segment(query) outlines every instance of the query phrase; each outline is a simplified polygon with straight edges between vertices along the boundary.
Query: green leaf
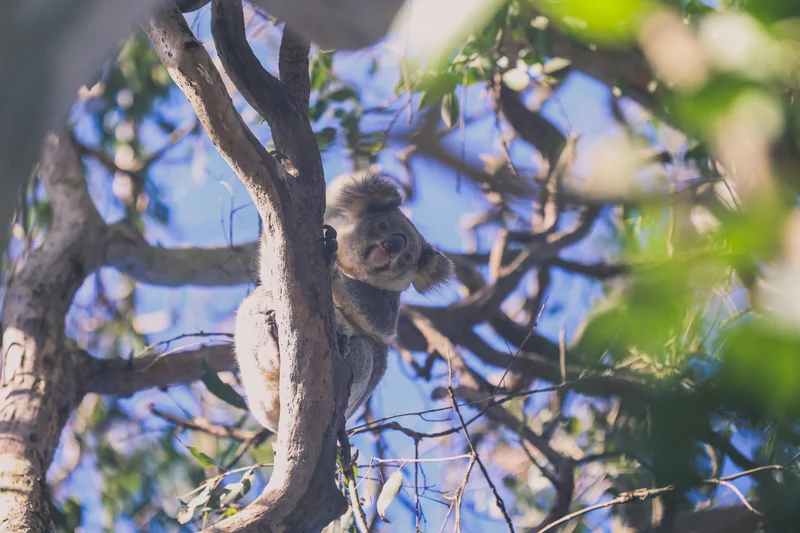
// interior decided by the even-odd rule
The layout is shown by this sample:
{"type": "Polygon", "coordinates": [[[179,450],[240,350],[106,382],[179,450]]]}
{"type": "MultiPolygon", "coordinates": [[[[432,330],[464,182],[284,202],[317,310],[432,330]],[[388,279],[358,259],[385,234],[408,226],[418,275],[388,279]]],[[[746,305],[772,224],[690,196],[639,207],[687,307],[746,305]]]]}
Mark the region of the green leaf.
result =
{"type": "Polygon", "coordinates": [[[310,76],[310,90],[315,91],[321,89],[325,80],[326,70],[320,66],[318,62],[314,62],[316,63],[312,64],[310,76]]]}
{"type": "Polygon", "coordinates": [[[333,54],[330,52],[320,52],[318,56],[321,65],[328,71],[332,70],[333,64],[333,54]]]}
{"type": "Polygon", "coordinates": [[[419,99],[418,109],[421,110],[431,106],[437,101],[438,101],[441,96],[435,92],[429,91],[427,92],[421,92],[420,101],[419,99]]]}
{"type": "Polygon", "coordinates": [[[603,2],[598,2],[594,0],[549,0],[540,4],[546,15],[551,15],[554,21],[567,32],[585,40],[598,41],[609,43],[626,42],[635,38],[638,22],[647,13],[651,3],[646,0],[607,0],[603,2]]]}
{"type": "Polygon", "coordinates": [[[52,501],[50,504],[51,517],[54,523],[60,530],[69,531],[73,531],[80,526],[82,519],[82,513],[83,509],[80,502],[72,496],[58,508],[52,501]]]}
{"type": "Polygon", "coordinates": [[[328,100],[323,99],[319,99],[314,105],[309,108],[309,120],[313,123],[320,119],[325,112],[328,108],[329,104],[328,100]]]}
{"type": "Polygon", "coordinates": [[[718,118],[731,111],[738,100],[747,94],[761,95],[765,98],[769,98],[770,94],[764,91],[756,82],[730,74],[717,74],[712,78],[699,90],[692,93],[672,97],[671,106],[675,108],[677,116],[686,132],[694,136],[698,135],[707,140],[713,140],[715,136],[714,126],[717,122],[718,118]]]}
{"type": "Polygon", "coordinates": [[[200,493],[191,500],[186,506],[182,508],[177,517],[177,519],[180,524],[185,524],[192,520],[195,512],[198,508],[205,507],[211,495],[212,489],[212,484],[208,483],[200,493]]]}
{"type": "Polygon", "coordinates": [[[451,127],[458,121],[460,114],[460,104],[458,98],[454,92],[449,92],[443,98],[441,108],[441,115],[443,121],[447,127],[451,127]]]}
{"type": "MultiPolygon", "coordinates": [[[[727,213],[720,217],[723,227],[718,236],[738,255],[745,257],[752,253],[763,257],[768,258],[780,250],[781,234],[774,229],[781,227],[789,213],[787,206],[782,203],[780,198],[766,196],[750,200],[746,211],[727,213]]],[[[735,265],[740,267],[747,266],[743,265],[735,265]]]]}
{"type": "Polygon", "coordinates": [[[349,87],[343,87],[325,95],[327,99],[338,102],[342,102],[349,99],[357,99],[357,95],[353,89],[349,87]]]}
{"type": "MultiPolygon", "coordinates": [[[[352,508],[348,506],[347,512],[339,518],[334,521],[325,529],[325,533],[349,533],[355,529],[353,512],[352,508]]],[[[359,533],[356,529],[355,533],[359,533]]]]}
{"type": "Polygon", "coordinates": [[[539,62],[543,62],[545,58],[553,56],[553,49],[552,40],[549,33],[544,29],[530,25],[525,30],[525,34],[527,38],[531,43],[535,52],[534,56],[539,62]]]}
{"type": "Polygon", "coordinates": [[[189,449],[192,455],[200,462],[203,467],[208,468],[212,466],[216,466],[215,461],[210,457],[204,453],[200,451],[196,446],[188,446],[189,449]]]}
{"type": "Polygon", "coordinates": [[[222,382],[219,378],[216,371],[204,356],[198,360],[198,369],[200,378],[211,393],[220,399],[233,406],[245,410],[249,409],[243,397],[239,394],[229,385],[222,382]]]}
{"type": "Polygon", "coordinates": [[[335,128],[331,127],[327,127],[319,132],[315,133],[317,139],[317,143],[320,151],[324,152],[333,142],[336,138],[337,132],[335,128]]]}
{"type": "Polygon", "coordinates": [[[481,69],[474,67],[467,68],[463,83],[464,86],[468,87],[476,83],[485,81],[486,77],[481,69]]]}
{"type": "Polygon", "coordinates": [[[711,13],[715,11],[713,7],[709,6],[698,0],[689,0],[684,6],[684,13],[689,16],[696,15],[705,15],[711,13]]]}
{"type": "Polygon", "coordinates": [[[592,314],[576,347],[576,352],[595,359],[608,350],[616,362],[626,357],[630,348],[655,356],[664,353],[664,348],[670,339],[683,330],[687,314],[707,296],[707,288],[724,279],[725,271],[719,263],[707,255],[657,262],[659,250],[647,250],[651,258],[647,267],[634,271],[628,286],[616,297],[608,300],[592,314]]]}
{"type": "Polygon", "coordinates": [[[567,419],[566,430],[569,435],[578,436],[580,432],[581,428],[580,420],[575,417],[570,417],[567,419]]]}
{"type": "Polygon", "coordinates": [[[395,499],[402,487],[403,481],[402,470],[398,469],[388,479],[382,488],[376,504],[376,508],[379,515],[384,522],[389,523],[391,522],[385,517],[385,513],[388,507],[395,499]]]}
{"type": "Polygon", "coordinates": [[[449,72],[444,74],[428,76],[424,77],[419,83],[418,89],[421,95],[418,106],[420,110],[424,109],[443,99],[445,95],[454,91],[458,85],[459,80],[462,76],[458,73],[449,72]]]}
{"type": "Polygon", "coordinates": [[[239,481],[225,485],[222,495],[220,497],[219,503],[220,507],[228,505],[237,501],[246,495],[250,490],[252,485],[252,481],[254,477],[254,471],[255,467],[248,469],[239,481]]]}
{"type": "Polygon", "coordinates": [[[703,143],[698,142],[691,148],[687,150],[684,156],[684,160],[692,160],[699,161],[707,158],[709,154],[707,146],[703,143]]]}
{"type": "Polygon", "coordinates": [[[791,330],[778,327],[764,319],[746,321],[733,329],[726,338],[720,354],[722,365],[720,379],[722,386],[730,393],[730,398],[738,402],[745,401],[749,407],[758,411],[762,414],[783,412],[794,418],[800,410],[800,335],[791,330]]]}

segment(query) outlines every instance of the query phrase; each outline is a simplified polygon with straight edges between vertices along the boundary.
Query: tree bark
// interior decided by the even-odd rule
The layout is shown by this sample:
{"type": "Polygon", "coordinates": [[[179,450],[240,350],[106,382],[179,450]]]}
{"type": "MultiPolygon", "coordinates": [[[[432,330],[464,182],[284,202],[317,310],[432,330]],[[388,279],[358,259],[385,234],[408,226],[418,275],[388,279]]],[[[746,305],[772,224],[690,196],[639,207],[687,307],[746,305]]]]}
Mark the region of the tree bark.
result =
{"type": "Polygon", "coordinates": [[[15,273],[5,296],[3,309],[2,374],[0,381],[0,529],[7,532],[52,531],[45,477],[66,420],[83,396],[82,385],[90,370],[91,359],[64,335],[64,319],[74,295],[86,276],[96,265],[96,250],[102,243],[106,227],[88,195],[81,166],[74,148],[66,137],[51,136],[46,143],[41,171],[47,193],[52,203],[55,217],[52,229],[41,247],[31,253],[20,270],[15,273]]]}
{"type": "MultiPolygon", "coordinates": [[[[337,434],[343,422],[350,373],[336,348],[330,281],[320,241],[325,203],[325,183],[315,139],[310,146],[305,131],[311,130],[301,106],[293,105],[281,83],[256,64],[247,75],[265,80],[268,90],[260,99],[279,151],[296,158],[297,175],[289,174],[268,154],[236,112],[220,76],[204,47],[196,40],[179,9],[173,5],[167,12],[151,20],[145,29],[160,59],[193,107],[210,138],[250,193],[262,220],[268,248],[268,275],[261,281],[282,304],[275,310],[280,336],[280,424],[277,435],[275,467],[263,494],[246,509],[214,526],[210,531],[318,531],[346,510],[346,501],[333,482],[337,434]]],[[[241,17],[241,2],[214,1],[212,8],[215,18],[222,12],[231,15],[231,31],[238,31],[237,17],[241,17]]],[[[242,72],[227,72],[243,93],[242,72]]],[[[241,54],[253,54],[245,40],[241,54]]],[[[307,54],[304,68],[307,76],[307,54]]]]}

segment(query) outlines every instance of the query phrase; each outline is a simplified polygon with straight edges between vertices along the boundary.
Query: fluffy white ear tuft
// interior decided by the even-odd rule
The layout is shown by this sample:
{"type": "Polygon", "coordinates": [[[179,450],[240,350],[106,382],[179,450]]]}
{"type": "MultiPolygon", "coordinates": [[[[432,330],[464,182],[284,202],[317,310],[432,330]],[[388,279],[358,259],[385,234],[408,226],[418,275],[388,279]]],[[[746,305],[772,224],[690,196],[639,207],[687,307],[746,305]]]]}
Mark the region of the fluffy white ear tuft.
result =
{"type": "Polygon", "coordinates": [[[415,289],[422,294],[428,293],[440,288],[448,282],[454,275],[454,266],[451,260],[434,247],[424,242],[418,264],[416,274],[412,280],[415,289]]]}

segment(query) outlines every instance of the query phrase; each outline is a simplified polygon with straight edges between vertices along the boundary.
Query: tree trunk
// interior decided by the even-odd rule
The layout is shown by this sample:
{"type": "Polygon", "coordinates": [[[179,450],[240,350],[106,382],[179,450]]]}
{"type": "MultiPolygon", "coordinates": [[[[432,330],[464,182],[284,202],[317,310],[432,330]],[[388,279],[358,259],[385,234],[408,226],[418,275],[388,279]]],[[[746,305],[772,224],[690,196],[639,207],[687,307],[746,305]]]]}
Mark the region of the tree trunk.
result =
{"type": "Polygon", "coordinates": [[[95,209],[88,194],[81,166],[74,148],[66,138],[51,136],[46,143],[41,170],[44,183],[54,209],[54,224],[43,245],[28,256],[21,269],[15,273],[5,296],[3,309],[2,376],[0,383],[0,529],[7,532],[52,531],[45,477],[66,420],[83,397],[83,384],[91,366],[91,359],[64,335],[64,320],[74,294],[96,263],[96,251],[101,249],[106,226],[95,209]]]}

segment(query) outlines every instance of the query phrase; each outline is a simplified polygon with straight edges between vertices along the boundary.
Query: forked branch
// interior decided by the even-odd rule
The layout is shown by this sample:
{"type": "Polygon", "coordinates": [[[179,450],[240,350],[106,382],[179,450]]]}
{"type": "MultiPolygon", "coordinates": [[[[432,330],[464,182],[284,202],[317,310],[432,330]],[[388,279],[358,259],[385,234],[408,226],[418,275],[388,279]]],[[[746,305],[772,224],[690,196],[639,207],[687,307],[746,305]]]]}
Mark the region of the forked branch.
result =
{"type": "Polygon", "coordinates": [[[179,9],[172,3],[165,12],[148,23],[146,31],[161,61],[191,103],[209,137],[250,193],[263,222],[270,260],[263,283],[278,299],[275,311],[280,334],[280,423],[277,436],[275,468],[264,493],[248,508],[213,527],[209,531],[317,531],[346,510],[346,502],[333,483],[337,432],[342,423],[347,385],[346,367],[336,350],[330,282],[319,241],[324,209],[325,185],[319,152],[308,120],[289,100],[280,82],[260,67],[245,39],[241,1],[214,0],[212,30],[227,73],[243,94],[269,122],[278,149],[292,160],[299,172],[297,177],[284,171],[264,149],[236,111],[219,74],[205,49],[192,33],[179,9]]]}
{"type": "Polygon", "coordinates": [[[321,158],[313,131],[307,117],[308,101],[308,91],[301,88],[308,85],[308,44],[289,31],[284,33],[280,52],[281,76],[285,73],[288,82],[285,86],[262,66],[246,39],[243,13],[241,0],[213,0],[211,27],[216,48],[225,71],[247,101],[268,123],[272,132],[276,149],[289,157],[302,176],[316,176],[324,194],[324,184],[321,158]],[[302,75],[306,80],[304,84],[299,79],[302,75]],[[304,61],[299,59],[303,54],[307,55],[304,61]]]}

